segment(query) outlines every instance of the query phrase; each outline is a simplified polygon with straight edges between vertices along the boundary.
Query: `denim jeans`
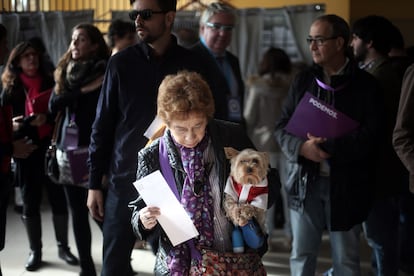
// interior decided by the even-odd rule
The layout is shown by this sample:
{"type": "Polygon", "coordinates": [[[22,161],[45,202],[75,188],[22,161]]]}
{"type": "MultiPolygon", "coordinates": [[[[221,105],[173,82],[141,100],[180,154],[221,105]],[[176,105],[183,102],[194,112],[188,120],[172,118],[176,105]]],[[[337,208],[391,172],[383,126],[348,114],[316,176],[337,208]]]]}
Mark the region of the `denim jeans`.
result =
{"type": "Polygon", "coordinates": [[[398,263],[399,259],[398,240],[399,218],[399,212],[398,197],[396,196],[382,200],[374,205],[366,221],[363,223],[365,236],[369,245],[372,249],[377,276],[387,276],[398,275],[398,263]]]}
{"type": "Polygon", "coordinates": [[[400,258],[399,267],[402,272],[414,274],[414,240],[413,236],[414,230],[414,194],[408,192],[402,195],[399,202],[400,206],[400,217],[399,238],[400,258]]]}
{"type": "Polygon", "coordinates": [[[308,187],[303,214],[290,209],[293,238],[292,250],[290,259],[291,275],[296,276],[314,276],[316,271],[317,259],[321,243],[322,235],[326,226],[329,232],[333,265],[335,276],[360,276],[360,235],[361,229],[360,225],[356,225],[350,231],[329,231],[330,227],[330,207],[329,178],[325,177],[321,177],[308,187]]]}

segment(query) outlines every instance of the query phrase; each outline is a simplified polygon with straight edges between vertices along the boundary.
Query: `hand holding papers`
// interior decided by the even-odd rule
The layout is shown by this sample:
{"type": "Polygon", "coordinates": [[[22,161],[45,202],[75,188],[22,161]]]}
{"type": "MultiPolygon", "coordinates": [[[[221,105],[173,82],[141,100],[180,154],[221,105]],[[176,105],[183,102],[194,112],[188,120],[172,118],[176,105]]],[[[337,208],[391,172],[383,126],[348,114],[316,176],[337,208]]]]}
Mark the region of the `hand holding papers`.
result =
{"type": "Polygon", "coordinates": [[[156,171],[135,182],[134,185],[142,197],[147,206],[155,206],[160,208],[161,215],[158,217],[158,221],[170,240],[173,246],[175,246],[199,235],[199,234],[195,226],[183,207],[173,193],[160,172],[161,171],[156,171]]]}
{"type": "Polygon", "coordinates": [[[316,137],[331,138],[335,138],[340,137],[350,132],[358,127],[359,123],[350,118],[345,114],[337,110],[332,106],[325,103],[308,92],[307,91],[297,106],[293,114],[285,128],[286,131],[297,136],[307,139],[307,132],[316,137]]]}

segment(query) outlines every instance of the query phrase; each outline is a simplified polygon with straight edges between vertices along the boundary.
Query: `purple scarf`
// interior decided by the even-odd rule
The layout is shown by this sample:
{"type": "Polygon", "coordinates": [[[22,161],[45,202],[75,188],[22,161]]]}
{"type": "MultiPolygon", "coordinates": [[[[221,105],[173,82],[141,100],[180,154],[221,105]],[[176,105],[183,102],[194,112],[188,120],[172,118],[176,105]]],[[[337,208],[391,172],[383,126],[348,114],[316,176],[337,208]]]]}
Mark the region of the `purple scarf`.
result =
{"type": "Polygon", "coordinates": [[[187,148],[175,143],[180,152],[183,167],[186,173],[181,198],[181,203],[190,216],[200,235],[197,237],[185,243],[178,245],[171,250],[167,261],[171,275],[188,275],[192,259],[198,258],[191,253],[194,249],[198,250],[203,247],[211,247],[213,242],[213,236],[214,232],[213,225],[213,210],[212,194],[210,185],[203,160],[203,155],[208,145],[209,139],[206,134],[202,141],[194,148],[187,148]]]}

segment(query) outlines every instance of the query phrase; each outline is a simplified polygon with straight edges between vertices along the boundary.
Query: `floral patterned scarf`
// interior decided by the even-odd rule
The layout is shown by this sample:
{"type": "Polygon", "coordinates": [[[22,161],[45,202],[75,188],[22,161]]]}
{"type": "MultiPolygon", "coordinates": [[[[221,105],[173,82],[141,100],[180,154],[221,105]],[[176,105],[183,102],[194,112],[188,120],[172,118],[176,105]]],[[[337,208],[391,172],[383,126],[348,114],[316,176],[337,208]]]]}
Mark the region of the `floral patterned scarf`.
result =
{"type": "Polygon", "coordinates": [[[213,242],[213,236],[214,232],[213,225],[213,210],[212,193],[206,170],[206,165],[203,161],[203,156],[204,152],[207,148],[209,141],[207,133],[202,141],[195,148],[187,148],[178,144],[174,141],[180,153],[184,170],[186,173],[181,198],[181,203],[189,214],[194,224],[199,232],[199,236],[185,243],[176,246],[171,250],[167,261],[171,275],[188,275],[191,263],[191,261],[197,257],[193,253],[203,247],[211,247],[213,242]]]}

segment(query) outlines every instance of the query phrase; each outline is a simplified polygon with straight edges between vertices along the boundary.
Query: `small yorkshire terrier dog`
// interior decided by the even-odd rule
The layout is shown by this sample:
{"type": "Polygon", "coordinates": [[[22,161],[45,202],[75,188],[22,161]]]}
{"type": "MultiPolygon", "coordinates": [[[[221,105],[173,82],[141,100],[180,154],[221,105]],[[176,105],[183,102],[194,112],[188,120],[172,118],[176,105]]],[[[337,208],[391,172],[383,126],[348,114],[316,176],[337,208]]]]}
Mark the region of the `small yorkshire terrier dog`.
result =
{"type": "Polygon", "coordinates": [[[246,149],[239,152],[238,154],[231,157],[231,168],[230,175],[226,183],[224,206],[226,214],[236,226],[245,226],[249,220],[255,217],[260,226],[264,231],[265,215],[265,211],[267,210],[268,190],[267,174],[269,163],[269,158],[266,152],[259,152],[252,149],[246,149]]]}

